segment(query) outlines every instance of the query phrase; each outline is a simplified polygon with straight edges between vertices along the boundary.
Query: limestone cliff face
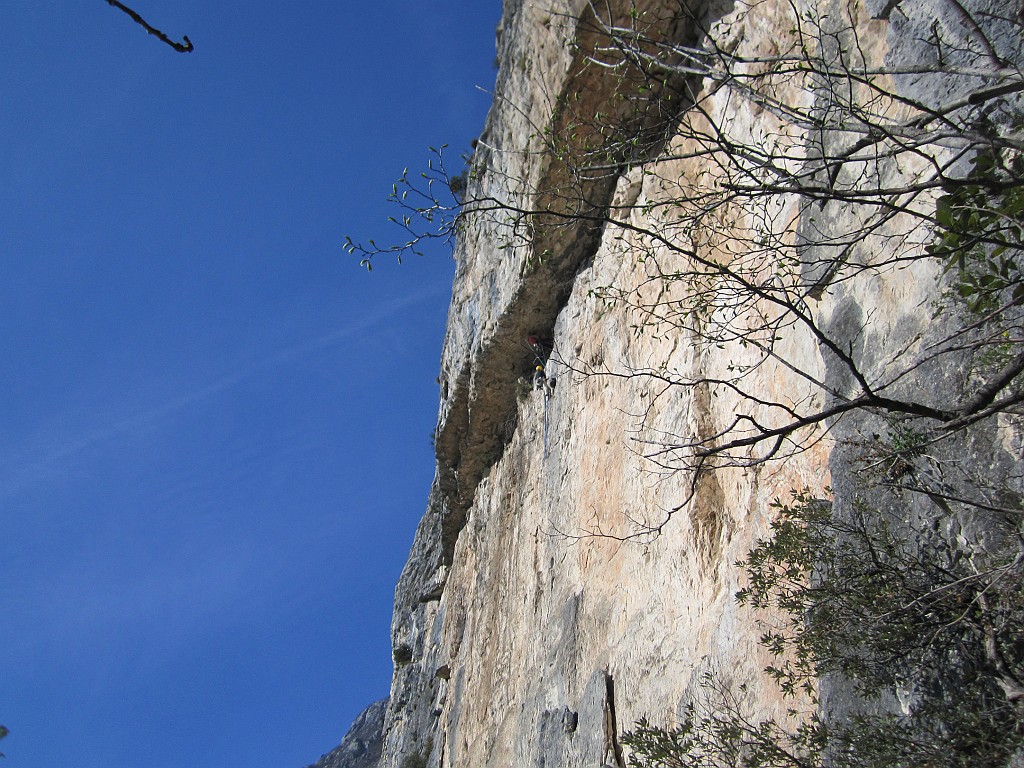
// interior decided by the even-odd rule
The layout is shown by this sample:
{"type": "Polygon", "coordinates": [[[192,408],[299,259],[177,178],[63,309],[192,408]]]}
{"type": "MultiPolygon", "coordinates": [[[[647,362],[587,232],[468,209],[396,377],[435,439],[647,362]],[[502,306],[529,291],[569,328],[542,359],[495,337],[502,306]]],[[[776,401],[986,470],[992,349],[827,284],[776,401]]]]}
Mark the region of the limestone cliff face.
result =
{"type": "MultiPolygon", "coordinates": [[[[504,195],[567,215],[545,226],[478,215],[467,220],[456,249],[457,269],[442,365],[442,399],[436,437],[438,469],[430,500],[398,588],[393,625],[394,677],[384,728],[383,766],[624,766],[618,735],[641,717],[672,724],[706,671],[740,684],[757,712],[791,707],[759,674],[766,663],[757,618],[733,600],[743,574],[734,566],[768,530],[772,501],[799,489],[849,505],[858,494],[847,461],[856,439],[885,427],[875,414],[850,414],[827,432],[822,424],[784,459],[700,474],[681,472],[658,450],[683,436],[713,436],[729,428],[744,405],[709,386],[673,386],[637,371],[670,371],[676,381],[728,381],[737,367],[759,359],[752,349],[721,349],[684,325],[657,326],[621,295],[641,296],[652,277],[652,262],[629,257],[628,243],[600,223],[608,210],[620,210],[639,227],[657,228],[658,205],[701,177],[701,160],[687,153],[677,132],[680,116],[654,110],[660,94],[624,98],[614,74],[586,64],[593,9],[583,0],[507,0],[497,38],[501,66],[496,98],[477,149],[474,195],[504,195]],[[580,147],[601,140],[567,118],[569,100],[575,113],[615,114],[646,141],[646,153],[666,157],[655,176],[612,158],[613,171],[580,180],[559,153],[543,152],[544,130],[577,136],[580,147]],[[548,394],[528,386],[536,355],[526,341],[532,333],[552,342],[547,372],[557,380],[548,394]],[[537,202],[552,190],[570,188],[578,208],[567,212],[569,196],[537,202]]],[[[834,285],[817,295],[813,309],[828,333],[856,353],[871,380],[883,379],[900,353],[937,333],[928,308],[939,292],[939,266],[922,261],[920,265],[834,285]]],[[[638,7],[661,15],[665,39],[697,46],[708,36],[750,56],[777,52],[793,30],[778,23],[793,7],[787,2],[680,4],[666,0],[644,0],[638,7]]],[[[824,407],[831,393],[851,390],[850,376],[813,334],[791,326],[782,333],[786,364],[765,363],[744,374],[744,388],[769,401],[824,407]]],[[[919,43],[935,22],[959,41],[966,35],[944,0],[917,0],[880,7],[832,0],[828,7],[860,30],[863,55],[877,62],[926,56],[919,43]]],[[[1002,423],[965,436],[949,449],[1019,485],[1019,433],[1002,423]]],[[[724,94],[707,96],[703,105],[751,137],[781,130],[769,111],[736,110],[724,94]]],[[[927,389],[936,397],[964,386],[966,372],[944,363],[910,371],[897,387],[927,389]]],[[[779,215],[780,232],[824,241],[840,215],[826,211],[812,222],[805,213],[779,215]]],[[[945,98],[950,84],[917,79],[896,84],[927,100],[945,98]]],[[[614,0],[599,5],[619,25],[630,20],[630,3],[614,0]]],[[[697,78],[694,92],[714,86],[697,78]]]]}

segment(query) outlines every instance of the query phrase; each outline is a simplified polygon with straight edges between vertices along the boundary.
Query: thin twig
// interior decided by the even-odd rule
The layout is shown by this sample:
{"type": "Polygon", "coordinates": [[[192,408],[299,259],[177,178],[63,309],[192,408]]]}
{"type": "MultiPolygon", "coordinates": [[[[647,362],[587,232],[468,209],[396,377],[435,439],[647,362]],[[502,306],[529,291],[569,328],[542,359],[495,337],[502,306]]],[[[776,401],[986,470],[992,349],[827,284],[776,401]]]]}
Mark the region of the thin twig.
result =
{"type": "Polygon", "coordinates": [[[170,38],[163,32],[149,24],[142,16],[132,9],[117,0],[106,0],[108,4],[122,11],[126,14],[137,24],[145,29],[148,34],[156,36],[160,40],[179,52],[186,53],[193,51],[194,47],[187,35],[182,37],[182,42],[177,42],[170,38]]]}

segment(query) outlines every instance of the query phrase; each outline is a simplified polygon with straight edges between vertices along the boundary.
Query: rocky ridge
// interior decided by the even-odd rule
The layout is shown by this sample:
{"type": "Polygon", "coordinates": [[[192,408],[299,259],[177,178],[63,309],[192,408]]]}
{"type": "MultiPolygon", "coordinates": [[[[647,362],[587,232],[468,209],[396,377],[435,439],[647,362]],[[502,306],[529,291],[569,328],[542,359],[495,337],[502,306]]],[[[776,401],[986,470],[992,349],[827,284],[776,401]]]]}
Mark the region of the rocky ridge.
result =
{"type": "Polygon", "coordinates": [[[376,768],[379,764],[383,745],[382,738],[384,720],[388,699],[373,703],[357,716],[339,745],[306,768],[376,768]]]}

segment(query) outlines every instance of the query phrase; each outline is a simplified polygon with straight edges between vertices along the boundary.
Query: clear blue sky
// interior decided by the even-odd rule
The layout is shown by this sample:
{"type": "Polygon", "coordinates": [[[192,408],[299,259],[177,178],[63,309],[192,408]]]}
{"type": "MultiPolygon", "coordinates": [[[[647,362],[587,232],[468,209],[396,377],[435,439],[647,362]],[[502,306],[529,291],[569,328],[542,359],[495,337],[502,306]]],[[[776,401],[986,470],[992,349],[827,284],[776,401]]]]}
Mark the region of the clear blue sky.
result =
{"type": "Polygon", "coordinates": [[[177,54],[102,1],[9,0],[0,6],[0,490],[0,720],[11,729],[1,768],[300,768],[334,746],[362,707],[387,693],[391,670],[389,633],[393,592],[434,472],[430,436],[436,414],[438,365],[453,264],[444,251],[398,266],[381,262],[369,275],[339,248],[346,233],[358,239],[387,233],[385,197],[404,167],[426,163],[428,145],[466,146],[481,128],[490,99],[474,86],[491,87],[499,0],[361,2],[137,0],[129,4],[174,38],[189,34],[196,52],[177,54]]]}

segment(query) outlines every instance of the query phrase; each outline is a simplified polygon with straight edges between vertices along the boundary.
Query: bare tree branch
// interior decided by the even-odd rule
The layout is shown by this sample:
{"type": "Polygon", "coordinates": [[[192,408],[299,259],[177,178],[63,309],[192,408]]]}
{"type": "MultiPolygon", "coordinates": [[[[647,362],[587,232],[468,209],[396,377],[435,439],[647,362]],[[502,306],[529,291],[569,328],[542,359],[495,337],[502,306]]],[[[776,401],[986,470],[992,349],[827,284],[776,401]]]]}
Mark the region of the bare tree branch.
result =
{"type": "Polygon", "coordinates": [[[146,30],[148,34],[155,36],[161,41],[171,47],[176,51],[186,53],[193,51],[194,47],[187,35],[182,37],[182,42],[178,42],[168,37],[165,33],[149,24],[142,16],[132,9],[117,0],[106,0],[110,6],[114,7],[122,11],[126,14],[137,24],[146,30]]]}

